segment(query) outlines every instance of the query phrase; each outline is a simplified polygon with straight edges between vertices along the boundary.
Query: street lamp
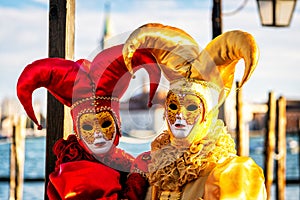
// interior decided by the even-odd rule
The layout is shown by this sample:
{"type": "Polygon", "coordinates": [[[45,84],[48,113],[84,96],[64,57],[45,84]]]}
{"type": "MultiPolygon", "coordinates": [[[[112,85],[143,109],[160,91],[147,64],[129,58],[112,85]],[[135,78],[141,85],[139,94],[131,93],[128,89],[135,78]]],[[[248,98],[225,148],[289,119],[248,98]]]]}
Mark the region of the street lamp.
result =
{"type": "Polygon", "coordinates": [[[286,27],[289,26],[291,21],[292,17],[296,4],[296,0],[257,0],[257,3],[261,21],[262,26],[282,27],[286,27]]]}

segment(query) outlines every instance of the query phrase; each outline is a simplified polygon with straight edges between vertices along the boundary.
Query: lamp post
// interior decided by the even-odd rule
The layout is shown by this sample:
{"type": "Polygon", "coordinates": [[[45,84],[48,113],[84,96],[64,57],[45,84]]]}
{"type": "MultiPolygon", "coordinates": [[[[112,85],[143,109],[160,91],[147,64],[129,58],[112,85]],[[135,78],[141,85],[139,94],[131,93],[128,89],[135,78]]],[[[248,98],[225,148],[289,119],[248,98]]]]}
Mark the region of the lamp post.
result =
{"type": "Polygon", "coordinates": [[[290,24],[297,0],[257,0],[257,4],[260,17],[262,26],[279,27],[288,27],[290,24]]]}

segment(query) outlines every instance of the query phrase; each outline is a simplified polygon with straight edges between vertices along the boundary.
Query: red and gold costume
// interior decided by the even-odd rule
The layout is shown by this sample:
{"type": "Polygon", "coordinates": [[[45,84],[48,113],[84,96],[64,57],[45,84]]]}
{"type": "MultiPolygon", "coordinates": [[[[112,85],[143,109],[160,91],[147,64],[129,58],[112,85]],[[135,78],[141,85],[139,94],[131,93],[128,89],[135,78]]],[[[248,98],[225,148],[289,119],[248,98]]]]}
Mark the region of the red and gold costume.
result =
{"type": "MultiPolygon", "coordinates": [[[[47,192],[49,199],[108,199],[112,200],[120,199],[124,197],[131,199],[132,188],[124,186],[126,179],[134,158],[129,154],[117,147],[121,133],[121,123],[119,113],[119,100],[126,90],[130,82],[131,76],[125,65],[122,53],[123,45],[118,45],[102,51],[90,62],[86,60],[72,61],[59,58],[49,58],[38,60],[27,66],[20,75],[17,86],[17,92],[19,99],[28,115],[38,126],[40,130],[42,128],[36,118],[32,105],[32,94],[34,90],[40,87],[44,87],[58,100],[65,105],[71,108],[71,112],[75,133],[75,135],[70,135],[66,140],[60,139],[53,148],[54,153],[57,157],[56,167],[49,177],[50,180],[47,192]]],[[[138,52],[136,53],[137,59],[133,60],[134,71],[138,70],[144,67],[153,83],[150,88],[149,106],[157,88],[160,77],[156,75],[158,67],[154,57],[150,54],[138,52]],[[140,66],[140,60],[144,61],[147,60],[148,65],[140,66]]]]}
{"type": "Polygon", "coordinates": [[[218,199],[266,199],[266,193],[264,183],[264,177],[262,169],[249,157],[240,157],[236,155],[235,145],[222,120],[218,119],[219,108],[230,92],[233,82],[236,64],[240,59],[244,59],[245,65],[245,72],[241,82],[241,86],[249,79],[257,64],[258,58],[258,48],[254,39],[249,33],[237,30],[227,32],[214,39],[201,51],[196,42],[191,36],[178,28],[156,24],[147,24],[135,30],[130,36],[124,46],[123,53],[125,62],[129,70],[134,74],[132,62],[135,57],[135,52],[143,50],[150,52],[155,58],[163,74],[171,82],[165,105],[165,113],[168,129],[157,137],[151,144],[151,150],[137,157],[132,167],[132,175],[140,174],[146,178],[151,186],[145,198],[154,200],[179,199],[190,200],[203,199],[207,200],[218,199]]]}

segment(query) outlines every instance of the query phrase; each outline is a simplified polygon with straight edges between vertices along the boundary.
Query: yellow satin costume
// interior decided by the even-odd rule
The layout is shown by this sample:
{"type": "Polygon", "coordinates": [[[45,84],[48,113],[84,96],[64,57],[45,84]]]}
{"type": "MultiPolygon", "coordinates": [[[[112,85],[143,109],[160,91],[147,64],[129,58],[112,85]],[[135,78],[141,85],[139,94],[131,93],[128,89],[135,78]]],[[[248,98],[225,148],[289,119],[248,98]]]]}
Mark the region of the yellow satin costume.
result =
{"type": "Polygon", "coordinates": [[[151,157],[151,162],[148,167],[149,169],[148,179],[151,185],[153,185],[147,195],[146,199],[159,200],[171,200],[175,199],[188,200],[194,200],[203,199],[207,200],[228,199],[266,199],[266,193],[264,183],[264,177],[262,169],[249,157],[242,157],[236,156],[234,141],[227,132],[221,120],[217,120],[216,124],[202,140],[196,144],[191,145],[189,149],[180,148],[172,146],[170,139],[169,132],[165,131],[152,142],[151,157]]]}
{"type": "MultiPolygon", "coordinates": [[[[263,171],[251,158],[237,156],[234,141],[227,132],[223,122],[217,119],[219,107],[223,104],[231,89],[234,78],[236,65],[240,59],[244,60],[245,67],[243,76],[240,82],[240,88],[250,78],[257,65],[259,54],[258,46],[253,36],[247,32],[236,30],[225,32],[208,43],[202,51],[194,38],[184,31],[178,28],[155,23],[150,23],[140,27],[130,34],[124,45],[123,52],[124,61],[129,72],[133,73],[132,66],[132,61],[137,51],[150,52],[155,58],[162,73],[170,83],[169,91],[165,105],[165,115],[168,125],[168,130],[159,135],[152,143],[150,152],[151,158],[146,171],[151,190],[147,195],[145,199],[160,200],[172,199],[191,200],[203,199],[207,200],[222,199],[266,199],[263,171]],[[182,103],[187,95],[193,96],[199,103],[190,108],[182,103]],[[192,128],[182,134],[189,133],[181,138],[179,127],[192,127],[192,128]]],[[[144,154],[149,156],[149,151],[144,154]]],[[[134,171],[144,171],[138,169],[134,171]]]]}

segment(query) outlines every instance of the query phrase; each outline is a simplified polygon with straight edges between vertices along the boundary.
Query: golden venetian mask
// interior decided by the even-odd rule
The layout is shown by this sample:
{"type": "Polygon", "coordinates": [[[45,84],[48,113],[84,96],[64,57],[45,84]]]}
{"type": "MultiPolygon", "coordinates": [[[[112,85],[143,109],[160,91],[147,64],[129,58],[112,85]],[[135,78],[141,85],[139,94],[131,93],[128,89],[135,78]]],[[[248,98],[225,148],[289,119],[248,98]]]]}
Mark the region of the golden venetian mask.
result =
{"type": "Polygon", "coordinates": [[[201,100],[198,96],[191,94],[175,94],[174,92],[170,91],[168,94],[166,102],[167,116],[167,120],[168,120],[170,124],[174,124],[178,115],[182,114],[182,118],[186,121],[188,125],[193,125],[197,121],[198,121],[199,117],[203,118],[204,114],[203,104],[201,100]]]}
{"type": "Polygon", "coordinates": [[[112,140],[114,136],[116,133],[116,127],[114,119],[111,113],[107,111],[103,111],[101,112],[96,114],[92,113],[86,113],[80,116],[79,123],[79,130],[80,136],[83,140],[89,144],[91,144],[94,142],[95,138],[94,134],[97,133],[101,133],[106,140],[112,140]]]}

